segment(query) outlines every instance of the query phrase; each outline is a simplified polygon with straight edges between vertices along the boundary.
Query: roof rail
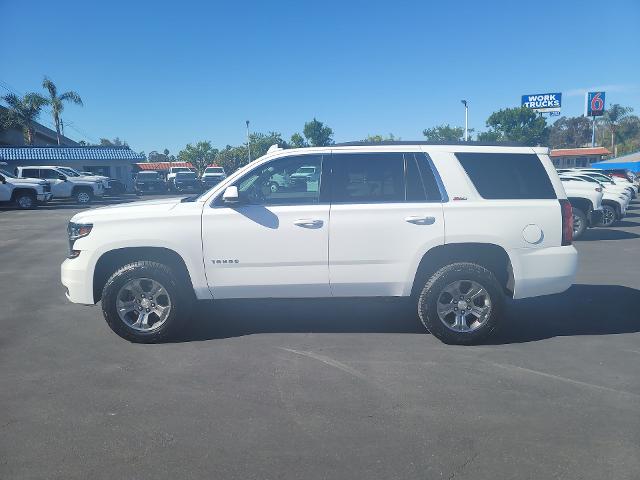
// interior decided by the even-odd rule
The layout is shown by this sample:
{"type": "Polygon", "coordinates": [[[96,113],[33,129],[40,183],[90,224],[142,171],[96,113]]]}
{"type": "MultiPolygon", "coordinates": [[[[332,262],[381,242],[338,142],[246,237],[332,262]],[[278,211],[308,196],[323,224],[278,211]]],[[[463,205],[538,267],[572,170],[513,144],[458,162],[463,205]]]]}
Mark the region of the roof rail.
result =
{"type": "Polygon", "coordinates": [[[354,141],[350,142],[346,142],[334,144],[330,146],[382,146],[395,145],[399,146],[404,145],[442,145],[447,146],[451,145],[462,146],[494,146],[517,147],[527,147],[529,146],[518,142],[489,142],[467,141],[434,142],[432,141],[382,141],[378,142],[358,141],[354,141]]]}

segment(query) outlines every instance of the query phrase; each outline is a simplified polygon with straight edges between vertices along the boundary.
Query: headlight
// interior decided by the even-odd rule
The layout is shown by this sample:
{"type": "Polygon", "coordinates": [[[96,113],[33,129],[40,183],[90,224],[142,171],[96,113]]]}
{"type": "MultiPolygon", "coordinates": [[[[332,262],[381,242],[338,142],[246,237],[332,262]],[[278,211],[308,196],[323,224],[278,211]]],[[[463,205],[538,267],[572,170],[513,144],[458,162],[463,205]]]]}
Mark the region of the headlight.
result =
{"type": "Polygon", "coordinates": [[[85,237],[89,235],[92,229],[93,225],[91,224],[79,224],[70,222],[67,229],[69,240],[69,258],[75,258],[80,255],[80,251],[72,249],[76,240],[85,237]]]}

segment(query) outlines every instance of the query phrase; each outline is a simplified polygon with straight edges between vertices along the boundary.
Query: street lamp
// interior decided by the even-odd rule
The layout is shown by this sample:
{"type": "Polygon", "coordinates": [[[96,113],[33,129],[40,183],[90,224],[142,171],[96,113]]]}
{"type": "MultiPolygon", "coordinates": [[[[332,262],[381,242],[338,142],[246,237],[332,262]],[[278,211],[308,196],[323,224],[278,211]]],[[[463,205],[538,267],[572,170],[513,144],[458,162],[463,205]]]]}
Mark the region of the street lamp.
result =
{"type": "Polygon", "coordinates": [[[246,119],[247,142],[248,152],[248,158],[249,164],[251,161],[250,140],[249,126],[250,122],[251,121],[247,120],[246,119]]]}
{"type": "Polygon", "coordinates": [[[468,141],[468,104],[467,100],[461,100],[461,102],[464,106],[465,110],[465,119],[464,138],[464,142],[468,141]]]}

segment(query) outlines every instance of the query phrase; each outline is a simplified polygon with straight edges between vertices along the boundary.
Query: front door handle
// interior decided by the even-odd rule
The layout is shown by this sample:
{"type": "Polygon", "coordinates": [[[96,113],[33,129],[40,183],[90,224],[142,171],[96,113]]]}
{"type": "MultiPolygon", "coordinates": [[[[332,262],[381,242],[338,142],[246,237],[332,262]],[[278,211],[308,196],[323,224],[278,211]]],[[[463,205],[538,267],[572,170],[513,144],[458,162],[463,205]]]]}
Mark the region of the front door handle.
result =
{"type": "Polygon", "coordinates": [[[293,224],[305,228],[319,228],[323,226],[323,220],[317,219],[298,219],[293,222],[293,224]]]}
{"type": "Polygon", "coordinates": [[[405,218],[406,222],[418,225],[430,225],[434,224],[436,220],[435,217],[431,216],[409,216],[405,218]]]}

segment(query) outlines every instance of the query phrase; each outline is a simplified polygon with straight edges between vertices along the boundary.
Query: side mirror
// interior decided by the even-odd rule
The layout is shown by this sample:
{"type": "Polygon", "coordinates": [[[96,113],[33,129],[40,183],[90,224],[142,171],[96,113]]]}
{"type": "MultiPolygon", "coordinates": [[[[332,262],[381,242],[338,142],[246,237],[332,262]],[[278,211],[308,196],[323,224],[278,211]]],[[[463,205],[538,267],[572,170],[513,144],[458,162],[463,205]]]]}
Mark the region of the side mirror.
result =
{"type": "Polygon", "coordinates": [[[230,186],[225,189],[225,190],[222,197],[224,202],[227,203],[238,203],[239,201],[239,194],[237,186],[230,186]]]}
{"type": "Polygon", "coordinates": [[[58,179],[63,181],[67,181],[67,177],[65,175],[61,174],[59,174],[58,177],[58,179]]]}

